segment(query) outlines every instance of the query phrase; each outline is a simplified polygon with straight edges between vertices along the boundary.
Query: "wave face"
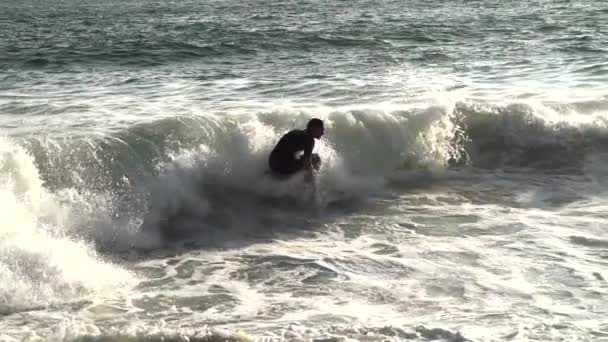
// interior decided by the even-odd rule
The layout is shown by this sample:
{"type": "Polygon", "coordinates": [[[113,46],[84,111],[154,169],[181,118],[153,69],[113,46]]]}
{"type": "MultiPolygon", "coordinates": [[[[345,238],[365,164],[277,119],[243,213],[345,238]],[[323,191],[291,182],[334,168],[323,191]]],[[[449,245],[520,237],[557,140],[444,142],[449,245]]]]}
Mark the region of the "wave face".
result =
{"type": "Polygon", "coordinates": [[[605,113],[608,101],[591,101],[568,104],[516,103],[503,105],[483,104],[457,105],[455,110],[459,115],[468,140],[466,150],[474,166],[490,168],[511,167],[523,167],[557,169],[565,168],[574,169],[589,156],[605,152],[607,134],[605,113]]]}
{"type": "Polygon", "coordinates": [[[281,135],[291,129],[303,127],[312,116],[325,119],[328,133],[316,145],[325,162],[321,177],[343,178],[349,176],[365,176],[384,180],[393,171],[424,168],[438,170],[460,165],[481,168],[521,167],[556,168],[574,166],[589,154],[605,152],[607,101],[561,104],[534,102],[493,103],[465,100],[421,105],[364,105],[334,108],[320,106],[297,109],[286,107],[249,114],[189,116],[161,119],[134,125],[111,134],[74,138],[18,139],[20,145],[32,154],[47,186],[52,189],[73,188],[101,191],[123,192],[135,185],[140,185],[182,163],[196,169],[201,177],[234,177],[228,183],[247,184],[265,172],[268,153],[281,135]]]}
{"type": "MultiPolygon", "coordinates": [[[[266,174],[268,154],[280,135],[290,129],[304,126],[312,113],[292,110],[264,112],[252,116],[171,118],[133,126],[126,130],[99,138],[67,139],[25,139],[20,145],[32,155],[45,184],[44,189],[53,193],[68,191],[93,196],[81,200],[100,202],[99,207],[107,211],[102,215],[132,221],[133,225],[168,219],[165,214],[190,208],[199,216],[219,216],[220,221],[244,216],[242,208],[250,208],[253,215],[260,197],[270,201],[288,198],[296,202],[304,200],[306,191],[297,177],[289,182],[280,182],[271,178],[266,174]],[[236,196],[247,203],[237,203],[236,196]]],[[[451,159],[458,158],[457,140],[459,131],[441,107],[432,107],[419,111],[383,112],[379,110],[358,110],[317,113],[326,120],[332,138],[320,140],[316,147],[324,160],[317,182],[320,190],[314,206],[325,207],[339,198],[363,198],[382,190],[386,174],[409,163],[430,168],[442,168],[451,159]]],[[[99,229],[95,228],[89,233],[98,235],[99,229]]],[[[105,235],[94,239],[107,239],[113,236],[105,235]]]]}

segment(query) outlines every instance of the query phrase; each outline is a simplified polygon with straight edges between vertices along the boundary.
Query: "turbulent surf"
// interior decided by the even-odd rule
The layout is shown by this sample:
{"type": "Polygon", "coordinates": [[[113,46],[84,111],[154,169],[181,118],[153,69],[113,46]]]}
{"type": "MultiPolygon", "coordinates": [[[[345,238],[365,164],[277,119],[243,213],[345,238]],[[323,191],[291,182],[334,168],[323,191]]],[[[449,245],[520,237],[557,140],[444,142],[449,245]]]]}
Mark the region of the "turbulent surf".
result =
{"type": "Polygon", "coordinates": [[[0,2],[0,155],[0,292],[0,341],[217,340],[504,341],[596,341],[608,333],[603,299],[606,295],[606,172],[608,165],[607,33],[604,28],[608,12],[605,2],[439,2],[405,1],[331,3],[278,1],[270,5],[234,1],[180,2],[94,1],[0,2]],[[286,181],[267,176],[268,154],[284,132],[303,127],[311,117],[324,119],[326,135],[314,147],[323,160],[313,188],[296,176],[286,181]]]}

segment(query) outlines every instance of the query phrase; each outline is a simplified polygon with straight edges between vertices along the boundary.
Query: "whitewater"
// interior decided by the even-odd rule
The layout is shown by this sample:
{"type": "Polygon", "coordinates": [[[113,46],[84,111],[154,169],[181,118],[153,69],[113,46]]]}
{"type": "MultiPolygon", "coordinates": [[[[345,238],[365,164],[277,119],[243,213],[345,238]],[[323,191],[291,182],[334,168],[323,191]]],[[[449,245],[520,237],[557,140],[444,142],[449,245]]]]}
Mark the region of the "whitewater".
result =
{"type": "Polygon", "coordinates": [[[261,3],[252,1],[22,1],[0,1],[0,341],[608,341],[607,309],[608,209],[608,58],[608,5],[599,1],[403,1],[324,3],[314,1],[261,3]],[[281,135],[315,117],[325,120],[325,134],[314,146],[323,161],[312,189],[299,175],[282,182],[267,174],[267,156],[281,135]]]}

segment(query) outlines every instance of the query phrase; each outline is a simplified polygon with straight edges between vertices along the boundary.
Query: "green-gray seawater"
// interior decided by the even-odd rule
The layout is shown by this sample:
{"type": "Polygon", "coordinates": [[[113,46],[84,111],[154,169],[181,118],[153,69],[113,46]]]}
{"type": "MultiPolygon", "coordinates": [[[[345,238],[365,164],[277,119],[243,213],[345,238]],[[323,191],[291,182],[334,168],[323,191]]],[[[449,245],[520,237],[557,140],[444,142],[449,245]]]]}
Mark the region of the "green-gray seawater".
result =
{"type": "Polygon", "coordinates": [[[336,1],[0,0],[0,209],[0,341],[182,341],[236,340],[277,341],[402,341],[601,341],[607,338],[608,179],[608,2],[587,0],[483,1],[336,1]],[[266,174],[267,155],[282,133],[304,125],[311,116],[325,119],[327,133],[314,147],[324,160],[313,191],[298,177],[281,183],[266,174]]]}

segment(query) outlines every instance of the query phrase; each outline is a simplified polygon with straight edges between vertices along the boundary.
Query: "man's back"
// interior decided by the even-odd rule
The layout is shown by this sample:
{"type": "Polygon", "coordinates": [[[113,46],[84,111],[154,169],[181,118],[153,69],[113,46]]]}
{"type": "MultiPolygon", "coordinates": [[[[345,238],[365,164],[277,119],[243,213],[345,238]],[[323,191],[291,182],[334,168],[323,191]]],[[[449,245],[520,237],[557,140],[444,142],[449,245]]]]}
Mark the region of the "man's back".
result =
{"type": "Polygon", "coordinates": [[[297,152],[302,151],[311,155],[314,145],[314,138],[304,130],[292,130],[284,135],[279,141],[271,153],[270,159],[294,159],[297,152]]]}
{"type": "Polygon", "coordinates": [[[312,172],[319,169],[321,163],[320,156],[312,154],[315,142],[314,140],[320,138],[324,133],[323,121],[317,118],[313,118],[307,123],[306,130],[293,130],[283,135],[271,153],[268,162],[270,170],[275,174],[284,175],[290,175],[302,170],[309,170],[309,178],[312,177],[312,172]],[[296,153],[302,151],[305,153],[296,159],[296,153]]]}

